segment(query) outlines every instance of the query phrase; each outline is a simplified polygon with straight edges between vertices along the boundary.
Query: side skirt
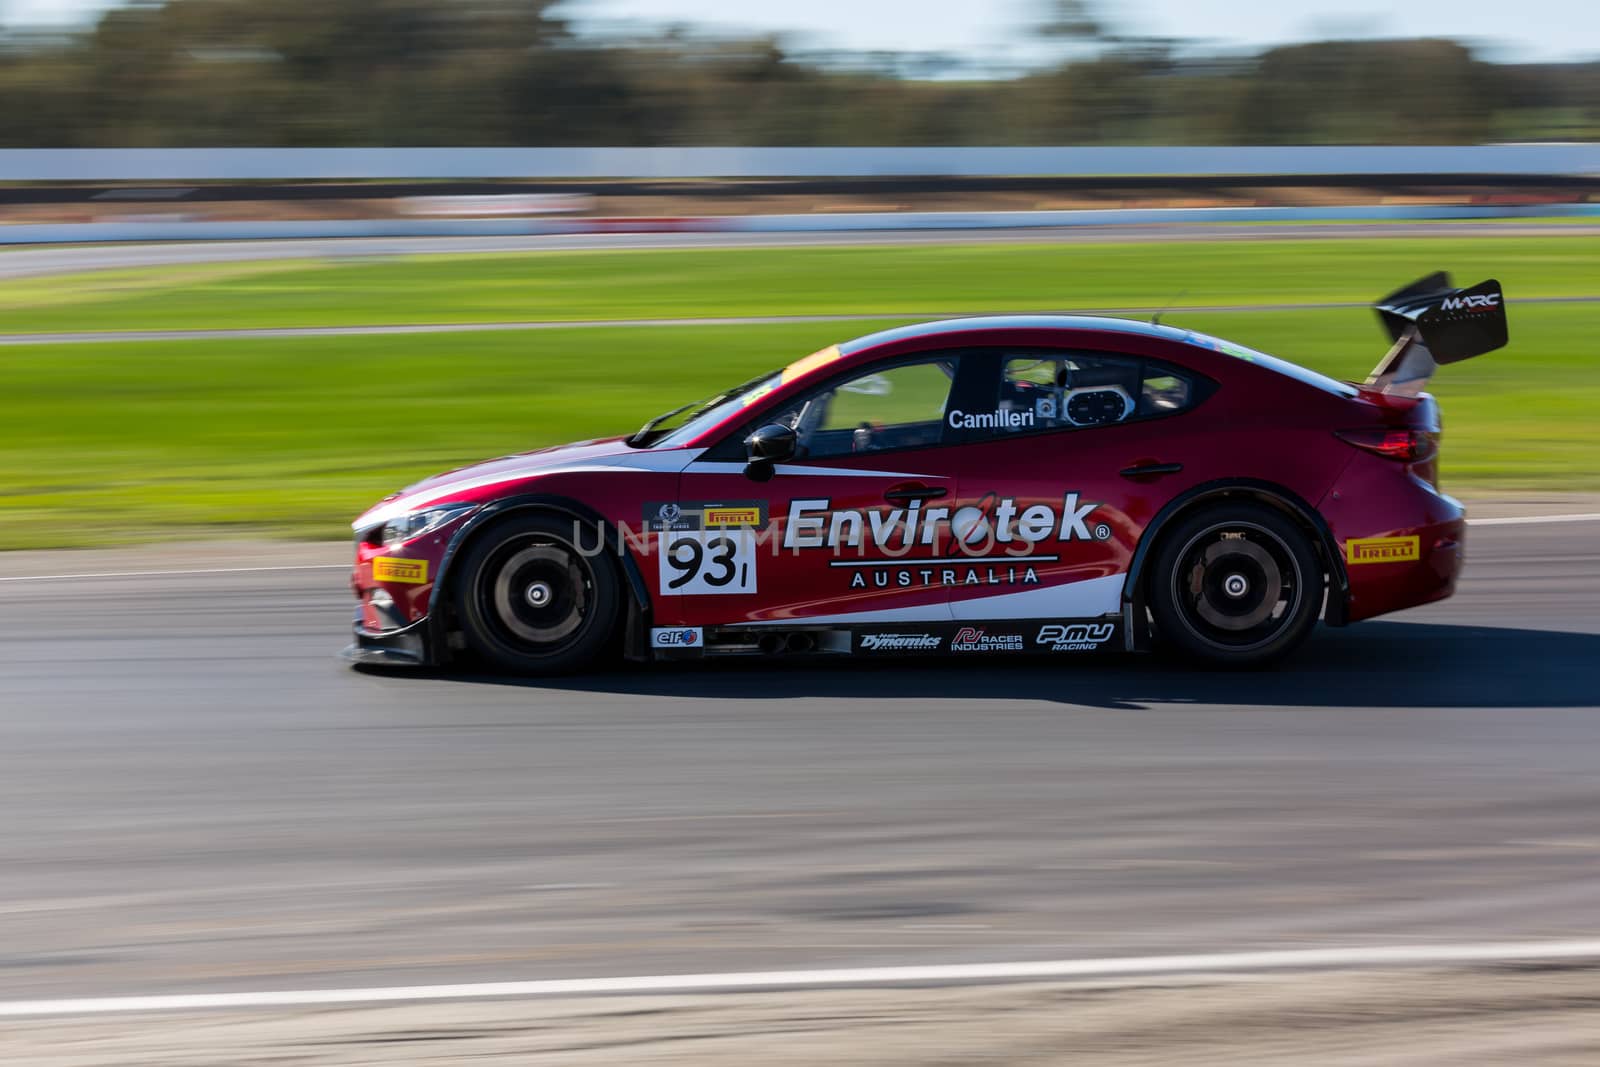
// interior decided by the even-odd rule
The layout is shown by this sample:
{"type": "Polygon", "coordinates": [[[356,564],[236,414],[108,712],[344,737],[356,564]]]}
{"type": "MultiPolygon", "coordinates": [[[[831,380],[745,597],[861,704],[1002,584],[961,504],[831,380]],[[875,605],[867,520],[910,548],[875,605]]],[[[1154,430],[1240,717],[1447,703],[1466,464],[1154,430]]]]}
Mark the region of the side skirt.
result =
{"type": "Polygon", "coordinates": [[[772,625],[655,628],[650,630],[650,654],[656,661],[746,656],[795,657],[985,655],[1045,655],[1124,651],[1124,617],[1115,615],[1095,618],[975,621],[857,625],[807,626],[798,621],[793,627],[772,625]]]}

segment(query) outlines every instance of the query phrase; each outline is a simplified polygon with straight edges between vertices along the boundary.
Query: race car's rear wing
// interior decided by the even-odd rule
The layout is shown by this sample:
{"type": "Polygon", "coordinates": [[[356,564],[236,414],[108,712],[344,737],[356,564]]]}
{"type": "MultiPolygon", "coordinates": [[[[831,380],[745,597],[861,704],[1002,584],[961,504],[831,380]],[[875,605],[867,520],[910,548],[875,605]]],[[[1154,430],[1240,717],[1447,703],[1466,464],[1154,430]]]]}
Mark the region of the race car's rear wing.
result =
{"type": "Polygon", "coordinates": [[[1389,394],[1414,396],[1421,392],[1439,365],[1458,362],[1505,346],[1508,332],[1500,283],[1492,278],[1467,289],[1455,289],[1447,273],[1438,271],[1383,298],[1374,305],[1394,344],[1364,384],[1366,388],[1389,394]]]}

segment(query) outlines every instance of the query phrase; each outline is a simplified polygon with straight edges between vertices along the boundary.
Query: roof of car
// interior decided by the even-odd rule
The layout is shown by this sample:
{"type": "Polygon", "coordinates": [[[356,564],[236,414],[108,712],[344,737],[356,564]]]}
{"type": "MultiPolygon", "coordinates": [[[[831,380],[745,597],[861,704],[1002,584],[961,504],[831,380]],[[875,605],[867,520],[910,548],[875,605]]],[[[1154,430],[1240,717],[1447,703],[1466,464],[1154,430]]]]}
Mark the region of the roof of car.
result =
{"type": "Polygon", "coordinates": [[[1070,330],[1112,332],[1179,343],[1234,357],[1335,395],[1352,396],[1358,392],[1354,387],[1292,362],[1245,346],[1188,329],[1157,323],[1105,316],[1071,315],[994,315],[933,321],[877,332],[838,345],[841,355],[851,356],[900,341],[979,331],[1024,330],[1070,330]]]}
{"type": "Polygon", "coordinates": [[[1063,329],[1108,331],[1181,342],[1189,340],[1192,336],[1190,331],[1156,323],[1104,316],[1070,315],[994,315],[931,321],[877,332],[840,344],[840,349],[846,355],[898,341],[978,330],[1063,329]]]}

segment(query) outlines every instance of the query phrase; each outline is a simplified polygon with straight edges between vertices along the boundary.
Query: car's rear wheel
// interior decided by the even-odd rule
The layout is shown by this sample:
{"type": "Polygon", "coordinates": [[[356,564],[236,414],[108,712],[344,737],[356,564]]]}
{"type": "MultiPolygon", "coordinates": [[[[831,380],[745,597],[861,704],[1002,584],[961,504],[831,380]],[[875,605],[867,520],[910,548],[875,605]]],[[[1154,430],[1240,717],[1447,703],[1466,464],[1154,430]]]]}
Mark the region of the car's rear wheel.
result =
{"type": "Polygon", "coordinates": [[[475,652],[500,668],[524,674],[554,674],[578,670],[595,662],[610,647],[618,621],[622,581],[616,559],[604,550],[580,550],[579,530],[572,521],[545,514],[504,519],[482,532],[465,548],[453,586],[454,606],[467,643],[475,652]]]}
{"type": "Polygon", "coordinates": [[[1315,625],[1323,597],[1323,571],[1309,537],[1287,516],[1263,504],[1241,502],[1208,508],[1180,521],[1163,539],[1152,562],[1149,602],[1161,639],[1187,658],[1217,665],[1246,666],[1268,662],[1289,652],[1306,638],[1315,625]]]}

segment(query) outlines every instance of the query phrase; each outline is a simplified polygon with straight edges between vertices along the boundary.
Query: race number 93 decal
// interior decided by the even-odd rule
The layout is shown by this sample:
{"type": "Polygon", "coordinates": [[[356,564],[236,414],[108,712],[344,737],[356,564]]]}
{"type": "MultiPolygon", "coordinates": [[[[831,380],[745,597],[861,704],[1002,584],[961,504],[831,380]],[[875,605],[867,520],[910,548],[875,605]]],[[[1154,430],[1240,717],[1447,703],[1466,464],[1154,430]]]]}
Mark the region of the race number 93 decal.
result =
{"type": "Polygon", "coordinates": [[[748,528],[729,527],[697,530],[668,530],[661,533],[659,576],[660,593],[665,595],[747,594],[757,592],[755,531],[748,528]]]}

